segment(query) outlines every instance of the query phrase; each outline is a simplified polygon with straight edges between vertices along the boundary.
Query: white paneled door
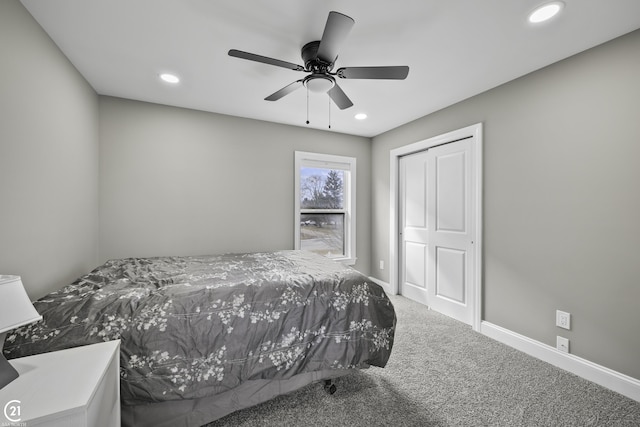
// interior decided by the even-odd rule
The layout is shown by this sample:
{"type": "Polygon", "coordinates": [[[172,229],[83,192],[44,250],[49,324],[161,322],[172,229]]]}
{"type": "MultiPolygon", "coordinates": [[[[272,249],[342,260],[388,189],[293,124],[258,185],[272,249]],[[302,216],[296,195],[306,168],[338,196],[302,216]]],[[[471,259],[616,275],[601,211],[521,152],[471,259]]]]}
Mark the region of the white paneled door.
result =
{"type": "Polygon", "coordinates": [[[427,259],[429,254],[428,237],[430,227],[427,209],[428,193],[428,175],[427,171],[428,150],[405,156],[400,158],[399,167],[400,204],[399,208],[400,228],[400,294],[429,306],[429,301],[427,289],[427,259]]]}
{"type": "Polygon", "coordinates": [[[466,138],[457,141],[431,147],[426,150],[401,157],[399,163],[399,266],[400,292],[405,296],[427,305],[435,310],[468,324],[472,324],[474,313],[473,308],[474,298],[473,277],[475,257],[474,252],[474,188],[471,159],[473,138],[466,138]]]}

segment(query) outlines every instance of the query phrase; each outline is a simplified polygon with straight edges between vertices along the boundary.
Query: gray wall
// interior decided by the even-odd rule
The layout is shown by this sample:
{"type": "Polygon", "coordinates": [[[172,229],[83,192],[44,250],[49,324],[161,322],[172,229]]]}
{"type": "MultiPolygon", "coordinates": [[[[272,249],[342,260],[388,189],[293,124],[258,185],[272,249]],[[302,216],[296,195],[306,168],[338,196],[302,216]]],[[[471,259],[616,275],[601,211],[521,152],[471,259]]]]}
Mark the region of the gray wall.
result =
{"type": "Polygon", "coordinates": [[[484,122],[484,262],[483,319],[554,347],[556,334],[568,337],[573,354],[636,378],[640,380],[640,309],[640,97],[640,30],[575,56],[374,138],[372,157],[372,275],[388,282],[388,270],[378,270],[378,259],[389,265],[389,150],[479,122],[484,122]],[[572,330],[567,332],[554,327],[556,308],[572,313],[572,330]]]}
{"type": "Polygon", "coordinates": [[[357,157],[357,269],[368,275],[370,256],[370,174],[371,153],[370,139],[140,102],[100,96],[100,260],[136,256],[191,255],[227,252],[294,249],[294,151],[299,150],[357,157]]]}
{"type": "Polygon", "coordinates": [[[0,274],[20,275],[31,298],[35,299],[66,284],[95,265],[97,258],[98,204],[98,96],[17,0],[1,0],[0,5],[0,182],[0,274]]]}

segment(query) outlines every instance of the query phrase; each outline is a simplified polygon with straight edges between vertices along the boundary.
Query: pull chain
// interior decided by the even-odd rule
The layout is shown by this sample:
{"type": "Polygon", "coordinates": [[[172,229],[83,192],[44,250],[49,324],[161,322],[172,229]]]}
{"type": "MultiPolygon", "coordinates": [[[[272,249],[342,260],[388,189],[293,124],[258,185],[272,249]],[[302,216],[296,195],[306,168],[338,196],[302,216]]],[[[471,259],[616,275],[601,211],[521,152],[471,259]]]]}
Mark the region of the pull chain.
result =
{"type": "Polygon", "coordinates": [[[307,87],[307,117],[306,124],[308,125],[310,123],[309,120],[309,90],[307,87]]]}
{"type": "Polygon", "coordinates": [[[328,111],[329,123],[328,128],[331,129],[331,98],[328,97],[328,111]]]}

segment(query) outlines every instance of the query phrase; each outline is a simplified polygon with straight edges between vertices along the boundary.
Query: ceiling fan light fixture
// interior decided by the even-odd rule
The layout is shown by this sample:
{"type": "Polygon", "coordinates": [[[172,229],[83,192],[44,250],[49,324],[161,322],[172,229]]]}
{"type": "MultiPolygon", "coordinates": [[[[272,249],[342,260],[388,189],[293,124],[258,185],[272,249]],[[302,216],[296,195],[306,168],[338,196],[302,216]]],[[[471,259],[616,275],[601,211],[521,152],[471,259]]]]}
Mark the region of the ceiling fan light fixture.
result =
{"type": "Polygon", "coordinates": [[[335,83],[332,77],[327,75],[321,74],[312,74],[307,76],[303,81],[304,86],[312,92],[317,93],[325,93],[334,87],[335,83]]]}
{"type": "Polygon", "coordinates": [[[564,6],[564,3],[560,1],[553,1],[542,5],[533,10],[528,16],[528,21],[535,24],[547,21],[557,15],[561,11],[564,6]]]}

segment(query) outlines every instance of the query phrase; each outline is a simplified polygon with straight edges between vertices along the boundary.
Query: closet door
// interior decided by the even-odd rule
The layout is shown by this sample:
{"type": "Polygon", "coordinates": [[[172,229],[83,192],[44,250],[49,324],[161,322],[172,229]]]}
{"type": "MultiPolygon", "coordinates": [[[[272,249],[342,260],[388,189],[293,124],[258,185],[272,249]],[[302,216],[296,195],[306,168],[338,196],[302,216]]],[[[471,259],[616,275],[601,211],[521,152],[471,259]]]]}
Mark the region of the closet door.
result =
{"type": "Polygon", "coordinates": [[[423,151],[401,157],[399,164],[399,239],[400,253],[399,264],[400,294],[429,306],[433,309],[468,324],[473,322],[473,292],[471,275],[473,271],[473,222],[471,158],[471,138],[457,141],[433,147],[423,151]]]}
{"type": "Polygon", "coordinates": [[[399,209],[400,229],[400,293],[409,298],[424,304],[428,305],[427,278],[428,238],[430,225],[427,210],[427,167],[428,151],[423,151],[400,158],[399,167],[400,204],[399,209]]]}
{"type": "Polygon", "coordinates": [[[429,255],[427,259],[427,288],[429,305],[433,309],[468,324],[473,324],[473,290],[471,276],[474,269],[472,264],[474,260],[472,208],[471,139],[465,139],[428,149],[427,170],[428,194],[427,205],[428,217],[433,222],[428,232],[429,255]]]}

